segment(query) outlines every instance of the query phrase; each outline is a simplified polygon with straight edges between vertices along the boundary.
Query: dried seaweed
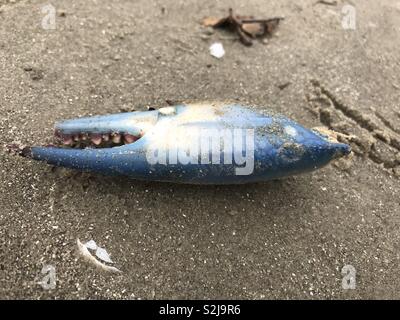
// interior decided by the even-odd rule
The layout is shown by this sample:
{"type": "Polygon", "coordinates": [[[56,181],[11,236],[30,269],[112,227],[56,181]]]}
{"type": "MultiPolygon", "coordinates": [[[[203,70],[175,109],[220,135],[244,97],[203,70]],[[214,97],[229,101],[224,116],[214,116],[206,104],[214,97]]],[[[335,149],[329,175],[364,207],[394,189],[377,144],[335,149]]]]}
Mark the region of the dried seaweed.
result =
{"type": "Polygon", "coordinates": [[[236,33],[239,37],[240,41],[245,45],[249,46],[253,44],[253,39],[260,38],[268,36],[272,36],[283,17],[277,17],[266,19],[257,19],[252,16],[248,16],[234,15],[232,9],[229,9],[229,15],[223,18],[207,17],[202,22],[203,26],[217,28],[226,29],[236,33]]]}

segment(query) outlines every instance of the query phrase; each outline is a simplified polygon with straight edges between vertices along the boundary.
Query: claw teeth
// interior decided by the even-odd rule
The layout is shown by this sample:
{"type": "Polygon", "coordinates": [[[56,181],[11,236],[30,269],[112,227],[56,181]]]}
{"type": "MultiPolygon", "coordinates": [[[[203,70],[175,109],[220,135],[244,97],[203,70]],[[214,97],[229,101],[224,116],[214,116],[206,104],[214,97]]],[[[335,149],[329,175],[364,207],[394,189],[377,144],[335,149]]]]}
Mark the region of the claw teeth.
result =
{"type": "Polygon", "coordinates": [[[115,132],[112,136],[112,142],[116,144],[119,144],[121,141],[121,135],[116,133],[115,132]]]}
{"type": "Polygon", "coordinates": [[[137,140],[138,139],[134,136],[130,134],[125,134],[124,136],[124,140],[125,144],[128,144],[133,142],[137,140]]]}
{"type": "Polygon", "coordinates": [[[113,147],[113,145],[121,145],[121,141],[125,144],[130,144],[136,141],[141,138],[142,134],[138,135],[134,135],[127,133],[120,133],[116,132],[110,133],[90,133],[86,132],[76,133],[70,133],[66,134],[61,131],[56,129],[55,131],[55,135],[58,141],[64,145],[67,146],[82,148],[91,144],[93,148],[94,147],[102,146],[105,147],[113,147]]]}
{"type": "Polygon", "coordinates": [[[63,144],[66,145],[71,145],[73,141],[72,136],[70,135],[62,135],[61,138],[63,144]]]}
{"type": "Polygon", "coordinates": [[[100,145],[102,141],[102,136],[99,134],[92,134],[91,137],[91,142],[96,145],[100,145]]]}

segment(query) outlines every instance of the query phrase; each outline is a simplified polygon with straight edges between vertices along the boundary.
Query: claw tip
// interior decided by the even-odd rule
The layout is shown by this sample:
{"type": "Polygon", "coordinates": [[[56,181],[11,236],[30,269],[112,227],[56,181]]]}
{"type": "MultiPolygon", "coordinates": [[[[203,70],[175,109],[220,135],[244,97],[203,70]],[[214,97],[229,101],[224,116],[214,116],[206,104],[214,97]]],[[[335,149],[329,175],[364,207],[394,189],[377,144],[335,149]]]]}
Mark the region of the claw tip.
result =
{"type": "Polygon", "coordinates": [[[32,151],[31,147],[24,147],[21,152],[20,154],[21,156],[31,158],[32,156],[32,151]]]}
{"type": "Polygon", "coordinates": [[[31,147],[22,147],[16,144],[8,144],[10,145],[6,145],[6,148],[9,153],[13,153],[24,157],[32,157],[31,147]]]}

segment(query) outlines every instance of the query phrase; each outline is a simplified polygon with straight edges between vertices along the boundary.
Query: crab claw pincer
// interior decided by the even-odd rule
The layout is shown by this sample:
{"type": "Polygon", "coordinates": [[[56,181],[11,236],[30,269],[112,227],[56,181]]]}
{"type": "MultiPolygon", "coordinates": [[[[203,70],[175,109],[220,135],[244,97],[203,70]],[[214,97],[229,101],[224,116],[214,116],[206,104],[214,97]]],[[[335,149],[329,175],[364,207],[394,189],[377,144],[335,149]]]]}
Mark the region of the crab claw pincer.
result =
{"type": "Polygon", "coordinates": [[[114,175],[125,175],[136,179],[199,184],[237,184],[270,180],[314,170],[323,167],[332,160],[350,154],[350,146],[333,140],[329,137],[316,131],[310,130],[283,116],[271,113],[258,113],[254,109],[234,104],[202,103],[204,104],[185,104],[167,107],[156,110],[90,117],[56,123],[55,134],[61,143],[62,147],[32,147],[23,149],[19,154],[57,166],[114,175]]]}

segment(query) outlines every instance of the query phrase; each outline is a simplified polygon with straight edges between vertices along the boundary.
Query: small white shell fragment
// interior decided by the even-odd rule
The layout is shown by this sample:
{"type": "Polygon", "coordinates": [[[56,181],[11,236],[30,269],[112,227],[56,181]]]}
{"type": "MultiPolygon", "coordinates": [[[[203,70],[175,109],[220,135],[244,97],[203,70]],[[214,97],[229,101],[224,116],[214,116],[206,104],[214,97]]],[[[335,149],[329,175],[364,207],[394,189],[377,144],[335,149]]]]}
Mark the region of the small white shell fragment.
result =
{"type": "Polygon", "coordinates": [[[95,253],[98,258],[105,262],[109,263],[113,263],[113,262],[110,257],[108,253],[105,248],[98,247],[95,253]]]}
{"type": "Polygon", "coordinates": [[[87,242],[83,245],[87,248],[92,250],[96,250],[98,247],[95,241],[93,240],[91,240],[87,242]]]}
{"type": "Polygon", "coordinates": [[[209,49],[210,50],[210,54],[215,57],[219,59],[223,57],[225,55],[225,51],[223,47],[222,43],[217,42],[212,44],[209,49]]]}
{"type": "Polygon", "coordinates": [[[114,267],[105,265],[94,257],[89,251],[87,247],[83,244],[81,243],[79,239],[77,239],[77,242],[78,252],[84,259],[92,264],[101,270],[114,273],[120,273],[122,272],[118,269],[114,267]]]}
{"type": "Polygon", "coordinates": [[[171,115],[176,113],[176,111],[175,107],[169,106],[171,107],[164,107],[159,109],[159,113],[163,114],[164,115],[171,115]]]}

